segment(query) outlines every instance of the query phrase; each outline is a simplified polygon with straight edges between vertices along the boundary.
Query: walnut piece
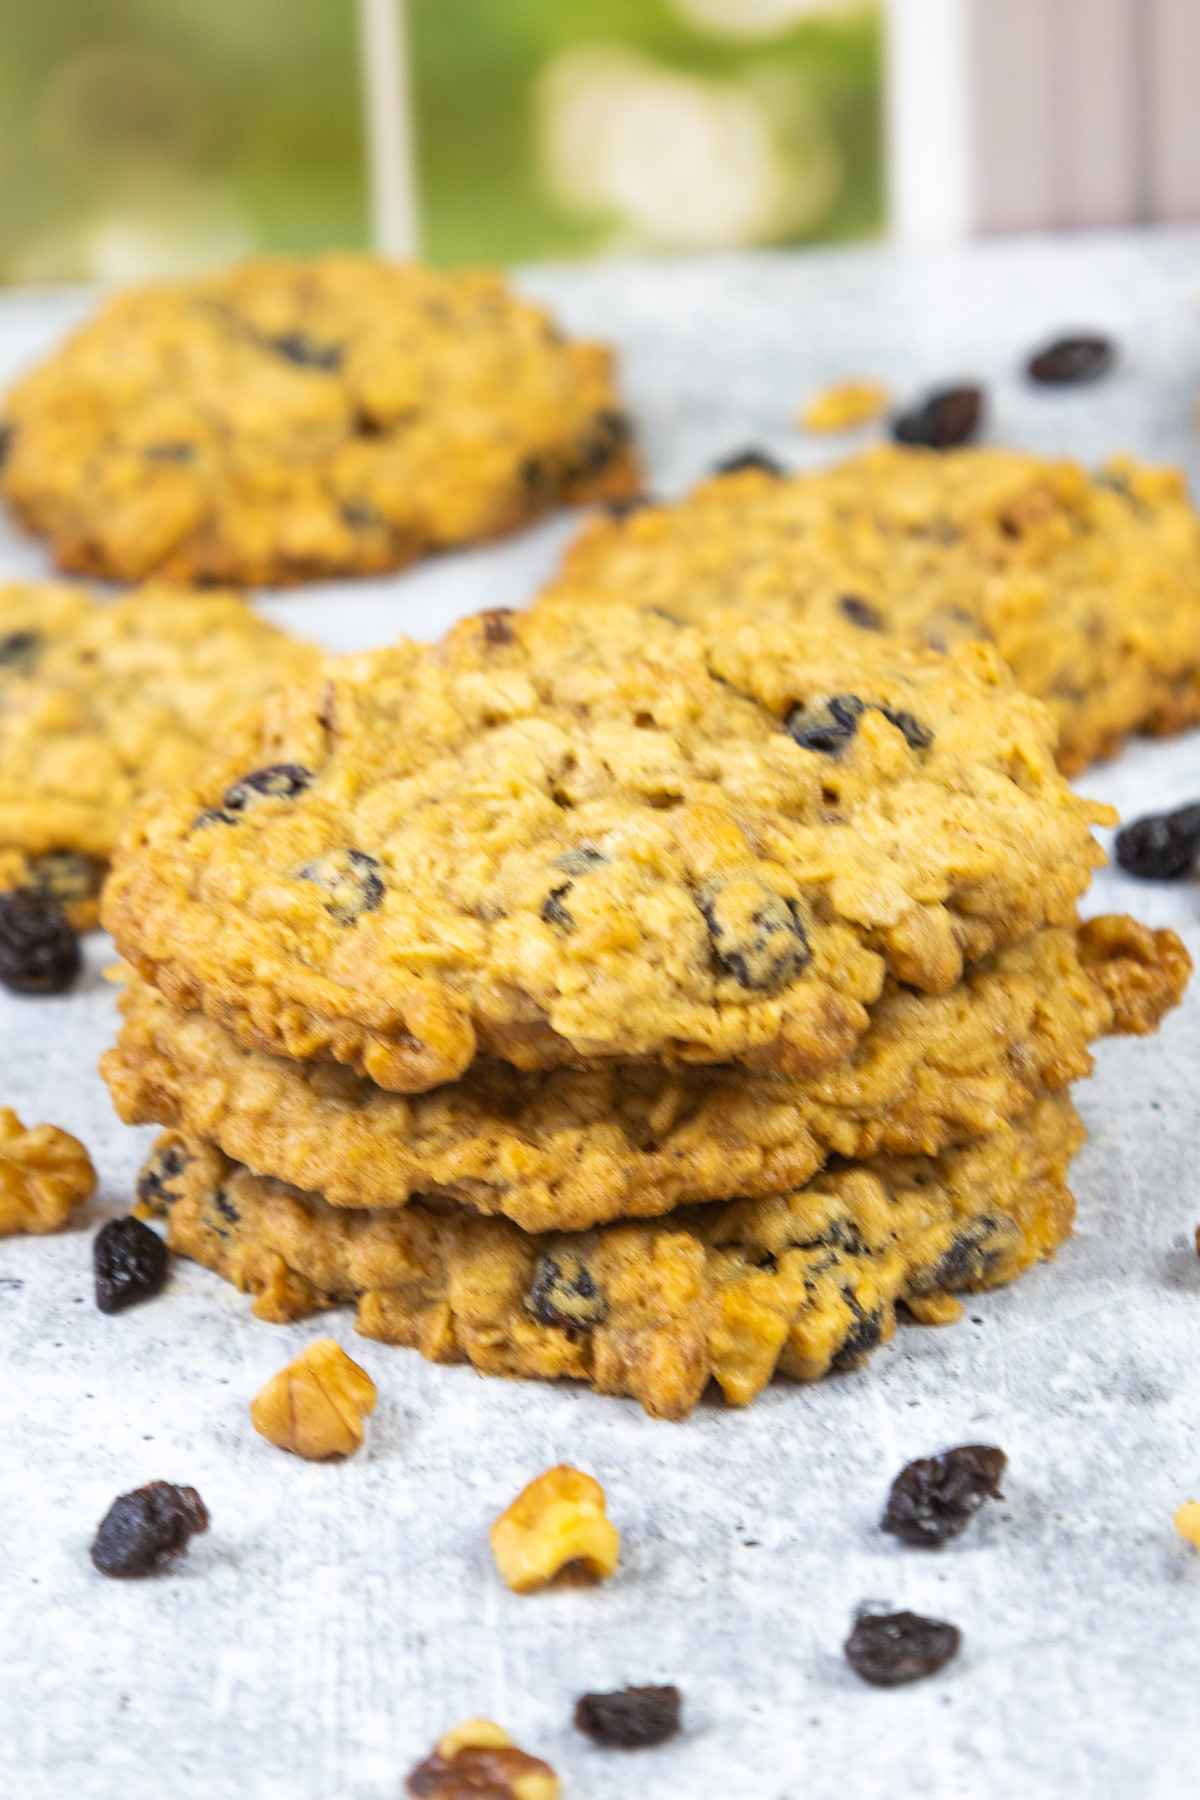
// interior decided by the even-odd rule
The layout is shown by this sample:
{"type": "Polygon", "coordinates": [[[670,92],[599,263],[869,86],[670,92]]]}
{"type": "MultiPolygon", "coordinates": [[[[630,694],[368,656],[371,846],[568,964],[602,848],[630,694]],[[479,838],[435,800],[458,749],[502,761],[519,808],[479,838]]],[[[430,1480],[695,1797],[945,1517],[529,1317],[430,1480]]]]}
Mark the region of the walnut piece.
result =
{"type": "Polygon", "coordinates": [[[363,1442],[365,1416],[374,1410],[377,1397],[376,1385],[363,1369],[351,1359],[331,1337],[316,1340],[265,1385],[250,1405],[251,1418],[256,1430],[279,1447],[309,1460],[325,1460],[350,1456],[363,1442]]]}
{"type": "Polygon", "coordinates": [[[532,1481],[493,1524],[490,1534],[491,1549],[502,1578],[515,1593],[530,1593],[547,1585],[568,1565],[579,1565],[598,1582],[611,1575],[618,1564],[621,1534],[607,1516],[604,1490],[592,1477],[567,1465],[558,1465],[532,1481]]]}
{"type": "Polygon", "coordinates": [[[91,1197],[96,1187],[96,1171],[84,1146],[74,1137],[51,1124],[26,1129],[12,1109],[0,1107],[0,1237],[22,1233],[39,1234],[54,1231],[66,1223],[74,1209],[91,1197]]]}
{"type": "Polygon", "coordinates": [[[1180,1505],[1174,1515],[1175,1528],[1181,1537],[1200,1550],[1200,1502],[1190,1500],[1180,1505]]]}
{"type": "Polygon", "coordinates": [[[502,1728],[485,1719],[472,1719],[458,1725],[441,1739],[432,1755],[416,1766],[407,1777],[407,1793],[416,1800],[482,1800],[485,1795],[500,1800],[560,1800],[560,1784],[549,1764],[520,1750],[502,1728]]]}

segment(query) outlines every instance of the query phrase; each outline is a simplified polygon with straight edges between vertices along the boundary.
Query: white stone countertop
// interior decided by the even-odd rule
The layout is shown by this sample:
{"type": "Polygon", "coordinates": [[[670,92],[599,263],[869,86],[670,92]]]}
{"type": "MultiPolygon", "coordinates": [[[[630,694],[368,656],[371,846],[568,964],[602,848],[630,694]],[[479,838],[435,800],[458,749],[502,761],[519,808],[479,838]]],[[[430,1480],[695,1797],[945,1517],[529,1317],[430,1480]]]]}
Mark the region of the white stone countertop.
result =
{"type": "MultiPolygon", "coordinates": [[[[970,1298],[964,1322],[946,1331],[903,1328],[865,1371],[809,1388],[779,1384],[741,1414],[706,1403],[686,1425],[653,1423],[632,1403],[428,1366],[414,1354],[355,1339],[348,1314],[274,1329],[212,1275],[180,1262],[162,1298],[113,1319],[92,1305],[89,1232],[0,1244],[0,1795],[13,1800],[400,1800],[406,1771],[452,1722],[490,1715],[559,1770],[567,1796],[597,1800],[1137,1800],[1197,1793],[1200,1750],[1200,1560],[1173,1533],[1173,1507],[1200,1492],[1200,1266],[1190,1241],[1200,1210],[1200,986],[1154,1041],[1108,1043],[1079,1096],[1092,1136],[1076,1167],[1079,1230],[1055,1261],[1006,1291],[970,1298]],[[598,1475],[625,1540],[620,1573],[605,1587],[516,1598],[498,1583],[486,1527],[527,1479],[561,1459],[598,1475]],[[248,1427],[247,1400],[299,1345],[331,1328],[377,1379],[381,1397],[365,1453],[343,1466],[310,1466],[278,1454],[248,1427]],[[888,1483],[904,1460],[965,1440],[997,1441],[1010,1455],[1005,1497],[940,1555],[907,1550],[876,1530],[888,1483]],[[86,1554],[95,1524],[117,1493],[158,1477],[197,1485],[213,1525],[169,1575],[140,1583],[105,1582],[86,1554]],[[886,1693],[863,1687],[839,1655],[854,1606],[869,1597],[951,1618],[965,1633],[962,1656],[935,1681],[886,1693]],[[596,1750],[571,1727],[579,1692],[666,1680],[684,1689],[686,1732],[671,1745],[635,1756],[596,1750]]],[[[791,419],[810,391],[844,375],[879,375],[901,396],[961,375],[990,384],[990,439],[1095,460],[1118,448],[1200,469],[1200,232],[1007,241],[938,255],[871,250],[537,270],[524,278],[576,327],[616,341],[658,491],[677,492],[717,457],[752,441],[808,465],[866,441],[803,438],[791,419]],[[1030,390],[1018,370],[1035,341],[1071,325],[1112,330],[1123,348],[1118,372],[1092,390],[1030,390]]],[[[118,1125],[94,1068],[115,1027],[105,940],[93,937],[79,990],[37,1003],[0,993],[0,1103],[79,1133],[101,1169],[100,1212],[123,1212],[150,1133],[118,1125]]],[[[338,647],[368,647],[403,632],[432,637],[465,610],[522,602],[549,571],[573,526],[562,519],[503,544],[385,580],[313,587],[261,602],[272,617],[338,647]]],[[[1200,735],[1131,751],[1083,784],[1131,813],[1200,796],[1200,735]]],[[[65,292],[0,297],[0,382],[50,346],[88,302],[65,292]]],[[[1154,887],[1105,873],[1089,903],[1179,925],[1200,952],[1200,886],[1154,887]]],[[[0,577],[45,571],[41,550],[0,527],[0,577]]]]}

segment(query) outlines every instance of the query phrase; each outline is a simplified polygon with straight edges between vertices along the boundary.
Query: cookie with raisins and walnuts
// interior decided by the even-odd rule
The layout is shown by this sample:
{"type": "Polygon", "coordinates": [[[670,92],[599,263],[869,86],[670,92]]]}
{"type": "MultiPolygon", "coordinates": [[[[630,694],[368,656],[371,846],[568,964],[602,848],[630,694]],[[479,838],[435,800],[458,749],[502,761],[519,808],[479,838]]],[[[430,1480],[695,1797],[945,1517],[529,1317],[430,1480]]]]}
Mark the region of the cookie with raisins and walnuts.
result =
{"type": "Polygon", "coordinates": [[[319,667],[319,653],[270,625],[233,594],[201,594],[154,584],[110,604],[63,585],[31,583],[0,588],[0,891],[27,887],[60,906],[77,929],[96,923],[101,886],[117,839],[131,811],[150,793],[192,776],[238,716],[277,683],[310,679],[319,667]]]}
{"type": "Polygon", "coordinates": [[[620,407],[608,348],[564,337],[544,309],[515,295],[497,273],[430,269],[361,255],[331,254],[308,261],[257,260],[220,272],[123,291],[10,391],[3,405],[6,444],[0,491],[26,526],[45,536],[60,567],[125,581],[157,575],[185,581],[278,584],[396,568],[434,550],[500,535],[562,503],[629,494],[641,485],[629,418],[620,407]]]}
{"type": "MultiPolygon", "coordinates": [[[[460,1081],[417,1096],[396,1096],[331,1063],[304,1064],[247,1048],[202,1012],[178,1013],[157,991],[133,976],[122,994],[123,1027],[101,1065],[118,1113],[129,1124],[156,1123],[208,1138],[235,1160],[348,1208],[398,1208],[422,1194],[509,1218],[525,1230],[580,1229],[614,1218],[650,1217],[687,1203],[784,1191],[811,1178],[830,1157],[931,1151],[979,1137],[1025,1111],[1040,1090],[1062,1088],[1091,1069],[1090,1043],[1104,1034],[1151,1031],[1181,993],[1190,965],[1177,937],[1113,917],[1038,933],[978,965],[949,995],[918,995],[893,986],[873,1011],[872,1026],[843,1067],[810,1083],[740,1071],[607,1062],[585,1069],[521,1072],[494,1060],[479,1060],[460,1081]]],[[[563,1317],[595,1315],[604,1305],[582,1279],[565,1305],[558,1277],[543,1284],[563,1317]]],[[[169,1200],[181,1171],[178,1146],[145,1174],[156,1198],[169,1200]]]]}
{"type": "Polygon", "coordinates": [[[644,507],[625,519],[600,519],[585,528],[549,591],[592,610],[606,602],[664,609],[687,623],[735,600],[754,616],[784,612],[815,632],[838,628],[946,650],[967,639],[992,641],[1022,687],[1048,703],[1060,728],[1059,761],[1068,774],[1115,751],[1131,733],[1171,733],[1200,720],[1200,526],[1180,472],[1121,459],[1092,474],[1072,462],[995,448],[932,451],[883,446],[821,471],[785,474],[747,470],[705,482],[683,500],[644,507]]]}
{"type": "Polygon", "coordinates": [[[611,1223],[583,1233],[528,1234],[509,1222],[416,1202],[399,1210],[345,1213],[313,1195],[248,1171],[202,1141],[168,1134],[159,1147],[182,1146],[182,1175],[165,1211],[168,1243],[255,1296],[256,1315],[279,1323],[354,1301],[359,1332],[380,1341],[413,1347],[433,1361],[471,1363],[484,1374],[584,1381],[600,1392],[633,1396],[655,1417],[686,1417],[712,1380],[730,1404],[750,1403],[777,1372],[802,1381],[857,1367],[894,1332],[898,1306],[944,1321],[956,1311],[951,1292],[998,1286],[1050,1254],[1069,1233],[1074,1209],[1065,1174],[1084,1131],[1066,1096],[1042,1096],[1022,1117],[973,1144],[930,1157],[884,1157],[834,1168],[785,1194],[686,1209],[656,1223],[611,1223]]]}
{"type": "Polygon", "coordinates": [[[1068,923],[1101,855],[1089,825],[1111,815],[1074,795],[1056,771],[1046,710],[1020,693],[984,645],[945,658],[868,633],[817,632],[796,619],[716,615],[688,628],[636,608],[540,605],[532,613],[464,620],[438,645],[407,644],[326,666],[323,680],[276,695],[231,740],[227,756],[142,816],[108,885],[104,916],[126,958],[181,1010],[203,1009],[244,1044],[301,1060],[337,1060],[394,1092],[422,1091],[457,1078],[483,1053],[531,1070],[617,1057],[684,1065],[735,1062],[807,1078],[844,1062],[864,1035],[888,978],[925,993],[949,992],[970,963],[1045,926],[1068,923]]]}

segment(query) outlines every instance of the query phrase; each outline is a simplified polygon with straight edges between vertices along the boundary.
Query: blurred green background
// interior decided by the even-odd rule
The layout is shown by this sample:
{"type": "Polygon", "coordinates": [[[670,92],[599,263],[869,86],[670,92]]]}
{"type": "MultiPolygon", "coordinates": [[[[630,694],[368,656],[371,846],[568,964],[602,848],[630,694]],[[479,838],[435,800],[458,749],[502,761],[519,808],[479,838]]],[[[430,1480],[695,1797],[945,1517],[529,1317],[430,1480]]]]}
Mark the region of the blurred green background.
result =
{"type": "MultiPolygon", "coordinates": [[[[506,261],[624,249],[682,249],[853,237],[877,231],[882,221],[880,114],[882,34],[878,8],[851,0],[408,0],[408,29],[422,251],[439,262],[506,261]]],[[[254,249],[300,251],[369,241],[369,185],[356,0],[0,0],[0,278],[11,282],[84,278],[124,280],[218,263],[254,249]]]]}

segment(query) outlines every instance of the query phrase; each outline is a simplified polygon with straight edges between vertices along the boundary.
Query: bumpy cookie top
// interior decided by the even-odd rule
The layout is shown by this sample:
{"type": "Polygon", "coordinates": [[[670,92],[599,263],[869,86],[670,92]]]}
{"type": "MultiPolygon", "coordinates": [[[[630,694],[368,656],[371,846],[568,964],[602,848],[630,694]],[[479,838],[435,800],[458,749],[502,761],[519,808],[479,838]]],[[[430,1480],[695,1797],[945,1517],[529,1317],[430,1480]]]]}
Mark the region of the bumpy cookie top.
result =
{"type": "Polygon", "coordinates": [[[604,1220],[655,1215],[687,1202],[781,1193],[806,1180],[828,1159],[930,1151],[993,1133],[1047,1089],[1057,1090],[1091,1071],[1090,1041],[1108,1032],[1149,1032],[1179,998],[1191,966],[1174,933],[1150,931],[1125,918],[1101,918],[1081,927],[1040,931],[975,966],[948,995],[917,994],[892,986],[873,1009],[871,1028],[842,1065],[808,1083],[730,1067],[669,1069],[654,1063],[596,1062],[588,1068],[524,1073],[483,1058],[460,1080],[418,1097],[390,1094],[336,1064],[295,1061],[247,1049],[201,1012],[179,1013],[136,976],[123,995],[124,1027],[100,1067],[125,1122],[171,1125],[216,1144],[234,1159],[350,1209],[397,1209],[416,1196],[446,1198],[484,1213],[503,1213],[526,1231],[584,1228],[604,1220]]]}
{"type": "Polygon", "coordinates": [[[1087,828],[1097,810],[1073,795],[1054,768],[1046,710],[1017,692],[991,651],[975,645],[953,659],[904,650],[886,638],[820,631],[796,619],[714,615],[697,629],[630,608],[565,607],[468,619],[438,647],[408,645],[343,663],[322,687],[269,700],[220,766],[143,818],[109,887],[105,916],[127,958],[177,1005],[203,1008],[247,1043],[300,1058],[331,1057],[400,1092],[455,1078],[482,1049],[527,1069],[607,1056],[701,1062],[742,1061],[805,1075],[843,1060],[863,1032],[887,975],[923,991],[948,991],[969,961],[1044,924],[1067,922],[1101,855],[1087,828]]]}
{"type": "Polygon", "coordinates": [[[690,621],[731,598],[754,611],[797,610],[818,630],[835,621],[861,632],[942,649],[971,637],[994,641],[1024,689],[1047,700],[1061,728],[1060,762],[1069,773],[1113,750],[1130,731],[1175,729],[1200,716],[1200,527],[1179,472],[1121,461],[1092,477],[1076,464],[991,448],[944,453],[882,447],[817,473],[778,477],[754,469],[706,482],[680,503],[656,505],[589,527],[569,554],[557,590],[592,608],[603,598],[661,608],[690,621]]]}
{"type": "Polygon", "coordinates": [[[436,271],[349,254],[305,262],[257,261],[218,274],[123,292],[8,395],[2,491],[32,527],[50,538],[60,565],[126,580],[157,573],[190,579],[277,582],[398,566],[430,548],[494,534],[562,499],[628,491],[636,485],[628,422],[616,403],[609,352],[601,345],[567,342],[543,310],[514,296],[496,274],[436,271]]]}
{"type": "MultiPolygon", "coordinates": [[[[153,790],[190,777],[235,719],[279,681],[311,681],[320,665],[318,653],[259,619],[235,596],[150,587],[109,605],[64,586],[28,585],[0,589],[0,886],[25,878],[59,891],[62,883],[83,882],[89,861],[100,870],[133,803],[153,790]]],[[[78,896],[62,887],[61,897],[70,901],[78,896]]]]}

